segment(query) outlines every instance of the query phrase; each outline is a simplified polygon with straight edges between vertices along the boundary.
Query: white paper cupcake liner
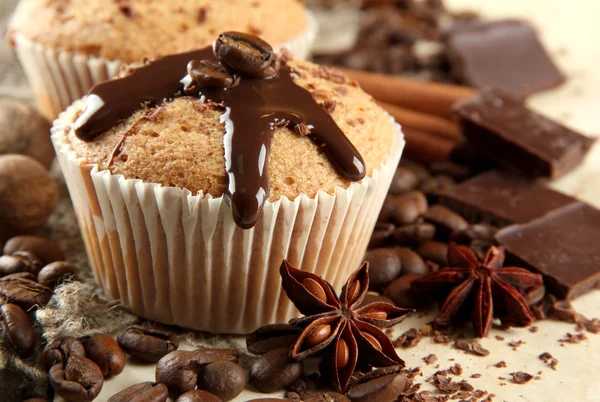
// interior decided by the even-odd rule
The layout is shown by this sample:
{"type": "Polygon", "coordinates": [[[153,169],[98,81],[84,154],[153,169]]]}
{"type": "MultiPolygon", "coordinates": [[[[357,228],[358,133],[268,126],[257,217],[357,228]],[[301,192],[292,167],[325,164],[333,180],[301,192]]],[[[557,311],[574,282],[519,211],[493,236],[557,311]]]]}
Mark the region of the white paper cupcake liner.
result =
{"type": "Polygon", "coordinates": [[[333,195],[321,191],[313,198],[301,194],[292,201],[285,197],[275,202],[267,202],[256,226],[249,230],[241,230],[233,221],[231,208],[227,198],[200,194],[194,195],[187,190],[148,183],[103,171],[77,157],[65,134],[74,109],[83,106],[77,102],[57,119],[52,130],[52,138],[73,202],[96,280],[109,297],[121,302],[136,314],[160,322],[216,333],[248,333],[265,324],[286,322],[298,313],[281,289],[279,267],[285,257],[295,266],[321,276],[339,290],[351,272],[359,266],[404,147],[404,140],[399,125],[395,124],[394,146],[386,163],[370,177],[350,184],[348,188],[336,188],[333,195]]]}
{"type": "MultiPolygon", "coordinates": [[[[81,53],[63,51],[30,40],[16,32],[12,37],[17,55],[24,69],[31,88],[36,99],[37,107],[44,116],[51,120],[55,119],[58,115],[75,101],[86,95],[91,87],[116,76],[125,62],[89,56],[81,53]]],[[[307,58],[318,30],[318,25],[312,13],[307,11],[308,21],[307,28],[302,34],[277,48],[287,47],[296,57],[303,59],[307,58]]]]}

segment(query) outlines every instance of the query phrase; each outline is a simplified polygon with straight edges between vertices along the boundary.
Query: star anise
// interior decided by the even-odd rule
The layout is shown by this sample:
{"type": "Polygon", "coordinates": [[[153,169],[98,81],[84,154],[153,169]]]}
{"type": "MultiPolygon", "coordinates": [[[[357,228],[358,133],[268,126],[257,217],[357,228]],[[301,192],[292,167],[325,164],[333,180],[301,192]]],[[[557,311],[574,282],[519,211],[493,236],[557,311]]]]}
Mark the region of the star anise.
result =
{"type": "Polygon", "coordinates": [[[412,287],[419,294],[445,299],[434,323],[443,326],[471,319],[476,337],[487,337],[494,317],[500,319],[503,326],[525,327],[531,325],[535,319],[524,297],[527,292],[542,285],[542,277],[523,268],[511,267],[503,267],[505,255],[502,247],[491,247],[480,264],[472,250],[465,246],[461,246],[451,243],[448,254],[449,267],[431,273],[413,282],[412,287]]]}
{"type": "Polygon", "coordinates": [[[291,349],[291,357],[296,360],[301,360],[321,352],[325,352],[320,367],[321,374],[327,379],[335,390],[342,392],[346,390],[357,365],[361,367],[384,367],[404,364],[403,360],[398,356],[392,343],[381,328],[388,328],[400,322],[414,310],[401,308],[385,302],[376,302],[360,306],[369,288],[368,266],[366,262],[349,277],[338,298],[330,284],[315,274],[298,270],[284,260],[280,269],[284,289],[288,296],[304,317],[290,320],[290,324],[304,329],[291,349]]]}

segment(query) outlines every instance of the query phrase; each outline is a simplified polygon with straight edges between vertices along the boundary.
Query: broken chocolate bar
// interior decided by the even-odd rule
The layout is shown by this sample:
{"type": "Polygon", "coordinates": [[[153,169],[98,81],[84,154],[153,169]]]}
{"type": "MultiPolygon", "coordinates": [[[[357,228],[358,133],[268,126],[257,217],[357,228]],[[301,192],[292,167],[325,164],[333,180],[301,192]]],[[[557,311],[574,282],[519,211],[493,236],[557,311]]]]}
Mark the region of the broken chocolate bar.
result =
{"type": "Polygon", "coordinates": [[[459,118],[463,134],[472,147],[506,170],[518,172],[529,177],[543,177],[556,178],[579,165],[594,143],[594,139],[584,136],[529,109],[523,104],[502,91],[495,89],[484,89],[477,95],[458,103],[455,108],[455,112],[459,118]]]}
{"type": "Polygon", "coordinates": [[[478,175],[456,186],[446,189],[439,194],[439,202],[454,210],[471,222],[486,222],[498,226],[504,226],[515,223],[525,223],[542,216],[556,209],[577,201],[576,199],[553,190],[544,185],[528,179],[495,171],[490,171],[478,175]]]}
{"type": "Polygon", "coordinates": [[[507,251],[508,263],[526,267],[543,275],[546,289],[561,299],[573,299],[600,286],[600,258],[598,242],[600,235],[600,210],[582,202],[579,202],[559,209],[527,224],[511,226],[502,230],[497,234],[496,239],[507,251]]]}
{"type": "Polygon", "coordinates": [[[501,88],[512,95],[521,98],[539,91],[557,86],[564,81],[564,77],[552,61],[537,37],[536,30],[525,22],[514,20],[504,20],[491,22],[478,22],[467,24],[463,24],[451,30],[447,36],[448,55],[450,60],[452,75],[459,81],[478,88],[491,87],[501,88]]]}

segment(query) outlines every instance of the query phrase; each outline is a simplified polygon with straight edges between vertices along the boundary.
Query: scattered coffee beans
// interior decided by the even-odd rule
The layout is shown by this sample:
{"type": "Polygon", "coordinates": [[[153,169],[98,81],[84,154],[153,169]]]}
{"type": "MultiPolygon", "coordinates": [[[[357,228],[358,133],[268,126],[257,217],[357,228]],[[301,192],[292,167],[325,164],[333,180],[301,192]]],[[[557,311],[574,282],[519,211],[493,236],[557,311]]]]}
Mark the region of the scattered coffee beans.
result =
{"type": "Polygon", "coordinates": [[[97,335],[82,341],[82,343],[87,357],[98,365],[104,377],[116,375],[120,374],[123,370],[125,366],[125,355],[115,339],[108,335],[97,335]]]}
{"type": "Polygon", "coordinates": [[[234,363],[238,363],[239,357],[239,352],[235,349],[228,349],[206,348],[200,348],[193,351],[196,354],[198,363],[203,365],[210,364],[216,362],[225,361],[234,363]]]}
{"type": "Polygon", "coordinates": [[[397,400],[398,396],[406,387],[410,381],[403,372],[396,374],[390,374],[375,378],[355,386],[350,389],[348,393],[349,398],[354,402],[393,402],[397,400]]]}
{"type": "Polygon", "coordinates": [[[57,261],[47,265],[41,269],[37,277],[39,283],[50,288],[54,288],[60,284],[67,280],[77,280],[77,270],[71,263],[64,261],[57,261]]]}
{"type": "Polygon", "coordinates": [[[84,402],[91,401],[99,395],[103,385],[103,377],[101,372],[97,365],[89,359],[75,355],[71,355],[64,366],[61,362],[56,364],[50,369],[49,376],[50,382],[52,386],[59,395],[72,402],[84,402]]]}
{"type": "Polygon", "coordinates": [[[269,351],[253,363],[250,369],[250,383],[260,391],[266,393],[274,392],[282,389],[291,384],[299,378],[302,373],[303,367],[303,363],[292,360],[289,355],[289,348],[277,348],[269,351]]]}
{"type": "Polygon", "coordinates": [[[71,356],[75,356],[85,357],[85,349],[80,341],[71,337],[64,337],[53,342],[45,347],[42,353],[42,358],[43,366],[47,369],[49,369],[58,363],[64,364],[71,356]]]}
{"type": "Polygon", "coordinates": [[[428,222],[434,224],[436,227],[436,232],[443,236],[447,239],[452,232],[464,230],[469,226],[468,222],[461,216],[450,209],[444,206],[438,204],[430,207],[424,215],[424,219],[428,222]]]}
{"type": "Polygon", "coordinates": [[[388,202],[392,205],[391,217],[394,222],[399,225],[406,225],[414,223],[418,217],[422,215],[427,211],[428,207],[427,199],[423,193],[419,191],[414,191],[404,195],[398,196],[388,196],[388,202]]]}
{"type": "Polygon", "coordinates": [[[227,361],[219,361],[209,364],[201,369],[198,377],[198,388],[199,388],[217,396],[224,401],[230,401],[240,394],[245,388],[247,381],[245,373],[242,367],[235,363],[227,361]]]}
{"type": "Polygon", "coordinates": [[[150,381],[137,384],[129,387],[114,395],[108,399],[108,402],[166,402],[168,398],[168,388],[163,384],[159,384],[150,381]]]}
{"type": "Polygon", "coordinates": [[[246,344],[249,352],[257,355],[261,355],[273,349],[280,348],[287,348],[294,344],[302,331],[300,328],[286,324],[273,324],[258,328],[258,329],[246,337],[246,344]]]}
{"type": "Polygon", "coordinates": [[[34,329],[27,313],[17,305],[8,303],[0,306],[0,315],[2,324],[4,328],[4,333],[10,344],[18,355],[23,358],[29,357],[33,352],[35,345],[35,334],[34,329]]]}
{"type": "Polygon", "coordinates": [[[180,395],[191,390],[195,389],[198,377],[198,372],[201,367],[198,355],[192,351],[176,350],[166,355],[158,361],[155,373],[155,381],[166,385],[171,393],[175,395],[180,395]]]}
{"type": "Polygon", "coordinates": [[[177,398],[176,402],[221,402],[222,400],[221,398],[206,391],[197,389],[199,390],[195,390],[189,391],[183,394],[177,398]]]}
{"type": "Polygon", "coordinates": [[[412,273],[411,274],[407,274],[400,277],[391,283],[384,291],[383,295],[393,301],[395,305],[408,308],[416,308],[421,306],[419,300],[413,292],[411,286],[412,281],[421,277],[423,275],[412,273]]]}
{"type": "Polygon", "coordinates": [[[429,269],[422,258],[422,257],[412,250],[408,248],[396,248],[395,250],[401,262],[403,275],[410,274],[425,274],[429,272],[429,269]]]}
{"type": "Polygon", "coordinates": [[[435,226],[428,223],[419,223],[411,225],[403,226],[398,228],[394,231],[393,236],[396,245],[410,247],[415,247],[424,242],[430,241],[434,239],[436,232],[435,226]]]}
{"type": "Polygon", "coordinates": [[[12,276],[0,278],[0,297],[5,299],[6,302],[15,304],[27,311],[38,305],[43,306],[47,304],[52,296],[53,290],[32,280],[12,276]]]}
{"type": "Polygon", "coordinates": [[[391,185],[389,190],[389,194],[396,195],[402,195],[407,193],[417,188],[420,181],[417,175],[410,169],[406,167],[399,166],[392,180],[391,185]]]}
{"type": "Polygon", "coordinates": [[[179,342],[177,336],[170,332],[142,326],[138,325],[132,325],[119,334],[117,340],[120,347],[127,353],[141,360],[149,362],[158,362],[164,356],[178,348],[179,342]]]}
{"type": "Polygon", "coordinates": [[[23,235],[21,236],[16,236],[7,241],[3,251],[5,255],[10,255],[18,251],[27,251],[38,257],[43,265],[46,265],[56,261],[61,261],[65,260],[65,257],[59,246],[55,242],[41,237],[28,235],[23,235]]]}
{"type": "Polygon", "coordinates": [[[448,266],[448,259],[447,257],[449,245],[446,243],[435,241],[430,241],[422,244],[417,248],[416,252],[425,260],[431,261],[443,267],[448,266]]]}
{"type": "Polygon", "coordinates": [[[400,258],[394,249],[381,248],[367,251],[364,258],[369,264],[369,288],[373,290],[377,290],[387,285],[399,276],[402,268],[400,258]]]}

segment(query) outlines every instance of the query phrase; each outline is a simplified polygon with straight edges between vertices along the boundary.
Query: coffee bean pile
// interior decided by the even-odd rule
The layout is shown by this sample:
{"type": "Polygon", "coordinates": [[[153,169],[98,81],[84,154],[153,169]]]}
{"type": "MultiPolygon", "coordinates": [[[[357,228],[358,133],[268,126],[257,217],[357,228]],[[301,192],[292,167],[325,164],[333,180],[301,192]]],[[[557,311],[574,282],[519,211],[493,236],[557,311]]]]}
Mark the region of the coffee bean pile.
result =
{"type": "Polygon", "coordinates": [[[468,246],[482,259],[485,251],[494,244],[494,236],[498,228],[484,223],[471,224],[462,216],[450,209],[437,203],[436,193],[455,185],[475,174],[468,167],[452,162],[436,162],[427,167],[410,161],[402,161],[398,167],[369,244],[365,259],[369,264],[370,289],[373,297],[380,295],[402,307],[421,308],[423,301],[414,297],[410,283],[424,275],[447,265],[448,243],[453,242],[468,246]]]}

